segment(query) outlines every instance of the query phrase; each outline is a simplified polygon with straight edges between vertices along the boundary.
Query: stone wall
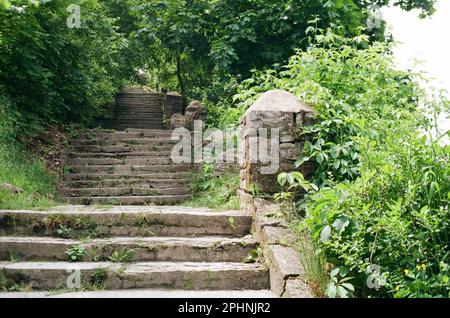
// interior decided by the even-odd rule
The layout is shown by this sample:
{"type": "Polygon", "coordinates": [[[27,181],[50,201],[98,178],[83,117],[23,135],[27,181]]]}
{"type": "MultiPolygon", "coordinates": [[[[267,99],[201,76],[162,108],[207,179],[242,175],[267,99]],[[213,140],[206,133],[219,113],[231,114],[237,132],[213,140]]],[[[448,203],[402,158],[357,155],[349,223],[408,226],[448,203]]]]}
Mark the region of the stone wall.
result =
{"type": "MultiPolygon", "coordinates": [[[[271,290],[279,296],[297,298],[314,297],[307,284],[305,271],[300,261],[296,238],[289,229],[283,218],[278,205],[265,199],[259,198],[252,194],[257,189],[258,193],[272,195],[280,191],[277,181],[277,177],[280,172],[290,172],[296,170],[295,161],[300,158],[305,141],[301,133],[302,127],[312,124],[314,112],[310,107],[302,103],[293,95],[287,92],[278,90],[266,92],[245,113],[241,123],[241,133],[240,138],[242,158],[240,165],[240,172],[241,184],[238,193],[241,204],[241,209],[251,212],[253,216],[253,233],[260,243],[263,250],[264,258],[270,269],[271,290]],[[260,145],[270,145],[267,153],[278,157],[278,166],[273,167],[262,159],[260,145]]],[[[306,178],[310,176],[314,168],[311,164],[306,164],[296,169],[303,173],[306,178]]],[[[271,161],[277,161],[275,157],[271,161]]]]}

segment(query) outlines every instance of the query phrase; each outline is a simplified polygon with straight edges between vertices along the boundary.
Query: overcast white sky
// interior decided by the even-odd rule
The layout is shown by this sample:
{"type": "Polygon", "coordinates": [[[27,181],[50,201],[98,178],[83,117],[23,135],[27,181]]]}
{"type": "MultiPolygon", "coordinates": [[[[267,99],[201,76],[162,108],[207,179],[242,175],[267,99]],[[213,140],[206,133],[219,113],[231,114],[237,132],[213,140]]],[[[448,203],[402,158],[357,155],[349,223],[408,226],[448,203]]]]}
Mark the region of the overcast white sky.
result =
{"type": "MultiPolygon", "coordinates": [[[[411,68],[415,65],[414,59],[424,61],[423,65],[416,66],[416,68],[427,72],[431,78],[435,78],[433,86],[444,89],[450,92],[450,0],[438,0],[437,5],[437,11],[431,18],[423,19],[418,19],[418,12],[405,12],[398,8],[387,8],[383,9],[383,13],[386,20],[396,41],[400,42],[394,53],[398,64],[400,68],[411,68]]],[[[442,119],[443,124],[442,129],[450,130],[450,119],[442,119]]]]}

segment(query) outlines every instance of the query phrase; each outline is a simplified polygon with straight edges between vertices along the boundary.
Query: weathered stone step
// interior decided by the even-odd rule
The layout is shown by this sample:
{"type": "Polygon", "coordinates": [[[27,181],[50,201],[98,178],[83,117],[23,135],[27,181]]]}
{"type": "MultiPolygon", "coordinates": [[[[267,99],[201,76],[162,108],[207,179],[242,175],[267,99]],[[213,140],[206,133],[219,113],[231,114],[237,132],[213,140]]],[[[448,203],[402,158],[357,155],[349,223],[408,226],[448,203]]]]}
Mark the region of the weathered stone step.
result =
{"type": "Polygon", "coordinates": [[[180,195],[185,195],[189,193],[188,189],[184,187],[168,188],[161,189],[157,188],[151,188],[127,187],[120,184],[116,187],[104,188],[63,188],[58,191],[62,197],[97,197],[120,196],[157,196],[180,195]]]}
{"type": "Polygon", "coordinates": [[[69,153],[69,157],[74,158],[109,158],[130,159],[140,159],[143,157],[153,158],[164,157],[170,157],[171,153],[171,148],[170,150],[156,151],[138,151],[116,152],[112,153],[98,152],[73,152],[69,153]]]}
{"type": "Polygon", "coordinates": [[[138,179],[145,180],[150,179],[159,179],[157,178],[166,179],[185,179],[189,177],[189,172],[165,172],[146,174],[135,174],[129,173],[119,174],[91,173],[69,174],[64,175],[63,178],[64,181],[81,181],[88,180],[92,181],[111,180],[118,180],[116,181],[125,180],[138,179]]]}
{"type": "Polygon", "coordinates": [[[88,196],[78,197],[61,197],[60,200],[69,204],[86,205],[174,205],[183,201],[186,201],[192,197],[189,195],[161,195],[139,196],[104,196],[92,197],[88,196]]]}
{"type": "Polygon", "coordinates": [[[116,99],[119,104],[126,101],[134,102],[143,101],[159,101],[163,100],[163,96],[143,95],[121,95],[123,96],[118,96],[117,99],[116,99]]]}
{"type": "Polygon", "coordinates": [[[163,96],[145,95],[139,94],[141,95],[118,95],[116,99],[119,104],[126,101],[134,102],[141,101],[161,101],[163,98],[163,96]]]}
{"type": "Polygon", "coordinates": [[[143,157],[122,159],[110,158],[95,158],[83,157],[73,158],[69,159],[67,164],[70,166],[77,165],[136,165],[140,166],[145,165],[165,165],[172,164],[169,153],[167,157],[155,157],[147,158],[143,157]]]}
{"type": "Polygon", "coordinates": [[[128,133],[132,133],[137,132],[147,134],[151,134],[155,132],[167,132],[170,130],[164,130],[146,129],[128,128],[127,131],[128,133]]]}
{"type": "Polygon", "coordinates": [[[173,147],[173,144],[165,143],[161,144],[155,143],[156,144],[138,145],[126,145],[104,146],[94,146],[96,145],[88,146],[74,146],[74,152],[95,152],[118,153],[139,151],[143,152],[158,151],[171,151],[173,147]]]}
{"type": "Polygon", "coordinates": [[[114,187],[119,185],[124,186],[142,188],[152,188],[161,189],[182,187],[186,187],[189,181],[188,179],[113,179],[109,180],[98,180],[90,181],[92,180],[69,181],[63,182],[61,185],[62,188],[89,188],[110,187],[114,187]]]}
{"type": "Polygon", "coordinates": [[[141,166],[129,165],[86,165],[70,166],[70,172],[77,174],[97,173],[114,174],[134,174],[132,173],[140,174],[148,172],[184,172],[188,171],[192,167],[188,164],[167,164],[163,165],[145,165],[141,166]]]}
{"type": "Polygon", "coordinates": [[[159,106],[155,105],[141,105],[143,106],[134,105],[130,106],[122,105],[121,106],[116,108],[114,112],[116,114],[133,114],[138,113],[149,114],[147,113],[163,114],[162,110],[159,106]]]}
{"type": "Polygon", "coordinates": [[[83,132],[79,134],[80,139],[121,139],[126,138],[124,139],[131,138],[165,138],[170,139],[172,131],[166,130],[149,130],[145,131],[134,131],[126,132],[128,131],[120,132],[99,132],[93,131],[83,132]]]}
{"type": "Polygon", "coordinates": [[[250,214],[242,211],[228,211],[220,212],[208,209],[181,207],[155,206],[115,206],[111,207],[81,206],[63,206],[53,208],[48,211],[24,211],[0,210],[0,235],[7,236],[13,235],[38,236],[60,236],[61,225],[73,229],[68,234],[72,237],[89,234],[98,237],[105,237],[118,236],[122,237],[147,236],[197,237],[202,236],[244,236],[250,232],[252,219],[250,214]]]}
{"type": "Polygon", "coordinates": [[[137,124],[144,125],[159,124],[162,122],[162,118],[146,119],[141,119],[137,118],[127,119],[116,118],[112,120],[112,123],[117,124],[137,124]]]}
{"type": "Polygon", "coordinates": [[[140,114],[133,114],[129,113],[125,114],[124,113],[120,114],[115,113],[114,117],[115,116],[116,120],[128,121],[133,121],[138,120],[136,121],[144,122],[145,120],[145,123],[152,122],[160,123],[162,119],[162,113],[154,114],[150,113],[140,114]]]}
{"type": "Polygon", "coordinates": [[[278,296],[269,290],[208,290],[204,291],[200,290],[195,291],[191,290],[169,290],[147,289],[133,289],[129,290],[107,290],[64,292],[56,293],[54,291],[48,292],[43,291],[21,292],[0,292],[0,298],[53,298],[76,299],[88,298],[90,299],[121,298],[145,299],[158,298],[195,299],[215,298],[218,299],[263,299],[278,298],[278,296]]]}
{"type": "Polygon", "coordinates": [[[161,120],[161,123],[150,123],[152,124],[144,123],[129,123],[131,122],[123,123],[114,122],[110,123],[105,123],[105,126],[113,129],[117,131],[125,131],[130,128],[133,127],[137,129],[162,129],[164,128],[161,120]]]}
{"type": "Polygon", "coordinates": [[[0,237],[0,261],[9,261],[12,255],[21,261],[67,261],[69,256],[65,253],[71,248],[77,246],[85,250],[86,255],[82,256],[78,261],[90,262],[107,261],[115,254],[122,254],[124,262],[241,262],[245,259],[257,248],[257,244],[251,237],[239,238],[210,237],[192,238],[167,237],[145,238],[132,238],[122,237],[107,239],[95,239],[88,242],[77,240],[40,237],[0,237]]]}
{"type": "Polygon", "coordinates": [[[94,145],[99,146],[125,145],[162,145],[173,144],[176,142],[170,138],[129,138],[125,139],[126,138],[122,139],[77,139],[70,142],[74,147],[94,145]]]}
{"type": "Polygon", "coordinates": [[[257,264],[229,263],[158,262],[140,263],[125,265],[110,263],[86,263],[50,262],[21,262],[17,263],[1,262],[0,269],[5,277],[5,281],[12,281],[18,285],[27,285],[36,290],[45,290],[58,288],[66,286],[69,275],[68,270],[80,270],[82,287],[89,288],[95,282],[97,287],[101,286],[108,290],[154,288],[200,290],[220,290],[269,289],[269,274],[264,266],[257,264]]]}

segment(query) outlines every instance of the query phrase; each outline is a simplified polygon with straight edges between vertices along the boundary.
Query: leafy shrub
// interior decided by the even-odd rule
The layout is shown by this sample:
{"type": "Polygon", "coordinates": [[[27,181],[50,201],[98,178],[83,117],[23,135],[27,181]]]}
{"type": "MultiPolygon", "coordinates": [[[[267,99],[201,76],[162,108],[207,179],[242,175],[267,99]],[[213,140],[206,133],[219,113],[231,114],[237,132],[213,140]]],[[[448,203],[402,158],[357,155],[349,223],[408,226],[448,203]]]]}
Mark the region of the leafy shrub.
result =
{"type": "Polygon", "coordinates": [[[317,191],[302,178],[282,173],[279,180],[286,190],[277,197],[292,200],[290,193],[301,189],[309,192],[305,199],[297,203],[297,217],[300,211],[306,211],[306,221],[298,221],[300,228],[308,227],[318,252],[326,258],[330,279],[326,292],[331,297],[369,296],[396,297],[412,297],[449,296],[449,263],[450,147],[442,145],[432,131],[436,114],[448,108],[449,102],[438,93],[429,98],[426,92],[417,83],[418,74],[395,70],[388,44],[377,42],[368,44],[364,36],[348,39],[335,35],[331,30],[311,30],[317,36],[308,51],[299,51],[283,69],[255,73],[254,77],[244,83],[238,97],[245,110],[262,92],[275,88],[289,90],[317,110],[317,123],[303,132],[310,138],[297,165],[310,160],[315,161],[317,168],[313,181],[319,187],[317,191]]]}
{"type": "Polygon", "coordinates": [[[87,255],[87,252],[85,247],[77,245],[75,246],[73,246],[66,251],[65,254],[67,255],[69,263],[70,262],[78,262],[82,261],[83,257],[87,255]]]}
{"type": "Polygon", "coordinates": [[[82,1],[62,0],[58,1],[35,2],[35,5],[27,5],[27,1],[12,1],[15,6],[5,10],[0,8],[0,84],[14,102],[14,111],[19,115],[16,119],[22,134],[34,135],[42,131],[48,124],[73,122],[89,124],[91,120],[102,113],[102,106],[111,101],[121,82],[120,69],[116,62],[125,43],[121,35],[115,31],[113,21],[105,16],[103,5],[96,0],[82,1]],[[82,28],[69,29],[66,22],[68,17],[67,8],[71,4],[81,4],[82,28]]]}

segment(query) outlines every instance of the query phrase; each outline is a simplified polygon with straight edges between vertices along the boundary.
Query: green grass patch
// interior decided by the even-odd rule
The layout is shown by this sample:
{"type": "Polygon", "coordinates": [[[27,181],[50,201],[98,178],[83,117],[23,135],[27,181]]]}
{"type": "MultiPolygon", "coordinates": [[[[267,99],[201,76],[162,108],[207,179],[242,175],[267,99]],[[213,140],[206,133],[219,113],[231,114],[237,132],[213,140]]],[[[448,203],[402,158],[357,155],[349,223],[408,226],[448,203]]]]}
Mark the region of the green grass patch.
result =
{"type": "Polygon", "coordinates": [[[39,208],[47,208],[54,205],[55,183],[55,177],[48,172],[43,161],[32,157],[17,145],[11,142],[0,141],[0,185],[7,183],[11,184],[23,190],[20,194],[14,194],[7,190],[0,190],[0,209],[6,209],[39,208]]]}
{"type": "Polygon", "coordinates": [[[190,188],[192,196],[191,200],[184,202],[184,206],[201,207],[206,207],[218,210],[235,210],[240,208],[240,204],[236,192],[239,187],[239,175],[231,173],[226,173],[222,175],[216,175],[214,172],[214,166],[210,165],[204,165],[202,173],[196,172],[192,172],[190,176],[190,188]]]}

